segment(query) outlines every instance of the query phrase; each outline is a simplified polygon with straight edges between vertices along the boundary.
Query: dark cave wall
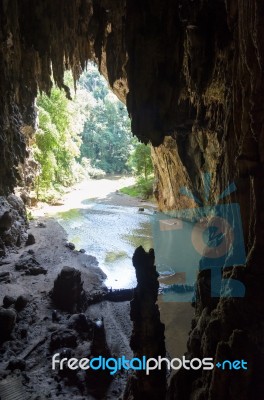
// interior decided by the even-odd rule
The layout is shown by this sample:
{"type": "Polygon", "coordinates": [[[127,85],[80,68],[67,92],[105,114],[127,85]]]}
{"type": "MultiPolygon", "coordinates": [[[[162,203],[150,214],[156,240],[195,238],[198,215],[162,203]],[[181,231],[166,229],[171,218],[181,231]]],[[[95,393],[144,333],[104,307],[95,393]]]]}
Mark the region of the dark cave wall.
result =
{"type": "MultiPolygon", "coordinates": [[[[216,369],[211,373],[205,372],[192,374],[183,370],[172,379],[167,397],[171,399],[262,399],[264,389],[262,377],[263,349],[263,323],[262,311],[263,299],[263,213],[262,209],[263,197],[263,55],[264,47],[262,22],[264,14],[263,3],[259,1],[216,2],[210,7],[210,2],[195,2],[182,4],[181,15],[185,17],[184,52],[182,70],[183,88],[188,94],[188,104],[180,94],[176,107],[186,106],[190,114],[195,113],[191,121],[185,118],[185,123],[176,127],[171,139],[164,143],[164,147],[153,148],[154,162],[158,174],[157,193],[161,207],[166,209],[181,208],[185,206],[188,199],[179,197],[179,188],[189,182],[189,188],[202,199],[204,188],[202,177],[203,172],[212,172],[213,184],[210,202],[215,205],[218,194],[233,180],[237,187],[237,192],[224,201],[230,202],[238,202],[241,208],[246,248],[248,257],[246,269],[236,267],[224,273],[224,278],[234,278],[244,283],[246,290],[245,298],[212,300],[208,297],[207,289],[211,274],[200,273],[198,280],[198,300],[195,307],[195,315],[188,344],[188,354],[191,358],[211,356],[217,360],[232,359],[248,359],[249,371],[226,374],[216,369]],[[216,14],[212,13],[213,8],[220,11],[216,14]]],[[[174,114],[177,120],[177,110],[174,114]]]]}
{"type": "Polygon", "coordinates": [[[180,187],[186,185],[202,199],[204,190],[202,174],[209,171],[212,175],[212,190],[210,202],[214,204],[219,194],[234,180],[238,191],[226,200],[240,202],[248,260],[247,269],[234,268],[225,275],[237,277],[246,284],[246,299],[224,299],[212,303],[205,297],[203,284],[208,277],[201,276],[198,283],[201,296],[196,306],[196,314],[188,345],[190,356],[213,356],[217,355],[249,358],[254,376],[249,373],[233,380],[213,373],[186,375],[183,370],[172,380],[168,397],[172,399],[219,399],[224,394],[230,399],[251,399],[263,390],[259,366],[262,361],[263,317],[262,313],[263,295],[263,205],[264,109],[263,65],[264,59],[264,4],[262,0],[143,0],[139,1],[129,0],[81,0],[65,1],[62,8],[60,0],[0,0],[0,83],[1,87],[0,106],[0,195],[11,193],[17,179],[16,166],[27,155],[23,129],[34,129],[35,117],[34,101],[38,89],[49,92],[51,85],[51,63],[55,83],[66,90],[63,81],[63,69],[71,68],[76,79],[88,59],[95,61],[119,97],[126,102],[131,119],[133,133],[145,142],[151,141],[154,146],[164,143],[152,150],[157,179],[155,190],[161,209],[169,209],[194,206],[189,200],[178,195],[180,187]]]}
{"type": "MultiPolygon", "coordinates": [[[[0,103],[0,156],[1,160],[0,173],[0,194],[7,194],[12,191],[18,178],[17,167],[19,163],[23,161],[26,155],[26,141],[24,132],[34,131],[36,114],[34,102],[38,90],[49,92],[52,84],[51,79],[51,63],[55,82],[62,88],[64,87],[63,80],[63,72],[66,65],[71,66],[75,76],[79,75],[76,69],[80,70],[80,63],[83,67],[88,57],[89,47],[89,42],[82,33],[82,19],[87,13],[80,5],[77,9],[75,2],[67,2],[61,11],[59,2],[53,1],[48,4],[42,1],[30,1],[0,0],[0,88],[1,92],[0,103]],[[77,40],[73,33],[78,31],[83,40],[77,40]]],[[[81,2],[89,8],[88,2],[81,2]]]]}
{"type": "Polygon", "coordinates": [[[123,0],[116,0],[114,6],[112,1],[73,0],[62,3],[58,0],[0,0],[0,89],[1,93],[0,104],[0,156],[1,160],[0,171],[0,194],[9,194],[16,184],[18,177],[17,166],[27,155],[25,133],[32,135],[35,127],[36,112],[34,103],[38,90],[49,93],[52,86],[52,76],[55,83],[70,97],[69,89],[64,85],[63,78],[65,69],[71,69],[76,81],[89,59],[98,63],[116,92],[125,101],[127,89],[124,67],[127,55],[125,49],[123,34],[123,17],[125,13],[125,4],[123,0]]]}

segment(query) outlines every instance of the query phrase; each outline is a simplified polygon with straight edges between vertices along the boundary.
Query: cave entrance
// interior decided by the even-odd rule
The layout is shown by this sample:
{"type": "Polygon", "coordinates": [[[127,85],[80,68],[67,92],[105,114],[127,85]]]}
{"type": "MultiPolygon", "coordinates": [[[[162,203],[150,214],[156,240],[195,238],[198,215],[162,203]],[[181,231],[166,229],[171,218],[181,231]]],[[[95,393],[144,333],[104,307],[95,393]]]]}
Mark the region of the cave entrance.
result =
{"type": "MultiPolygon", "coordinates": [[[[64,92],[54,86],[50,96],[44,95],[38,97],[37,101],[39,117],[39,127],[36,134],[36,141],[31,146],[32,156],[37,159],[38,165],[35,187],[35,195],[38,201],[46,201],[50,203],[33,212],[37,217],[45,214],[53,215],[67,233],[70,247],[88,254],[90,258],[90,265],[100,267],[105,274],[104,284],[109,288],[114,289],[132,288],[137,285],[132,259],[135,248],[142,245],[146,251],[153,247],[152,215],[156,205],[152,196],[154,178],[150,147],[140,143],[132,135],[130,129],[130,121],[125,107],[110,90],[106,81],[98,71],[98,67],[93,64],[88,64],[88,70],[81,75],[75,92],[71,75],[67,72],[64,78],[73,98],[68,101],[64,92]]],[[[160,295],[159,304],[162,319],[166,326],[166,335],[167,347],[173,356],[181,356],[186,349],[186,340],[193,312],[190,303],[164,302],[160,295]]],[[[161,280],[162,286],[171,285],[170,276],[164,276],[161,280]]]]}
{"type": "Polygon", "coordinates": [[[105,79],[94,64],[89,63],[86,70],[81,76],[74,91],[74,84],[70,73],[66,73],[64,80],[71,92],[72,99],[67,99],[66,94],[54,85],[49,96],[45,94],[39,95],[37,99],[38,115],[38,127],[34,141],[30,146],[31,159],[35,161],[35,173],[36,177],[31,186],[31,198],[41,206],[31,212],[36,216],[46,213],[55,217],[66,231],[72,247],[87,253],[93,258],[93,263],[99,265],[106,275],[105,284],[108,288],[119,289],[136,287],[135,271],[131,260],[135,248],[142,244],[147,251],[153,247],[150,218],[156,205],[152,196],[153,178],[153,170],[149,147],[141,143],[131,134],[129,117],[126,108],[109,88],[105,79]]]}

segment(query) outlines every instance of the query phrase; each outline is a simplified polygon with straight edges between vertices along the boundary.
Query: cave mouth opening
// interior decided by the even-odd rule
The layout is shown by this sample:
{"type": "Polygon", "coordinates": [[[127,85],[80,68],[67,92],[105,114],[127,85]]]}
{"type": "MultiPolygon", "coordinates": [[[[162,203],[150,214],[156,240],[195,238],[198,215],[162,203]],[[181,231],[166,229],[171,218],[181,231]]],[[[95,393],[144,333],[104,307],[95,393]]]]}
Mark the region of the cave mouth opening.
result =
{"type": "Polygon", "coordinates": [[[97,67],[93,63],[88,63],[87,68],[76,83],[69,71],[64,74],[64,91],[54,84],[49,94],[41,93],[36,97],[36,129],[27,140],[27,160],[20,168],[19,172],[22,177],[22,184],[27,189],[35,191],[36,200],[52,202],[56,202],[56,193],[59,197],[65,189],[86,178],[99,179],[105,176],[122,176],[131,175],[135,172],[141,175],[141,171],[136,171],[138,160],[131,156],[138,142],[132,135],[130,128],[130,121],[125,107],[109,88],[105,79],[98,71],[97,67]]]}

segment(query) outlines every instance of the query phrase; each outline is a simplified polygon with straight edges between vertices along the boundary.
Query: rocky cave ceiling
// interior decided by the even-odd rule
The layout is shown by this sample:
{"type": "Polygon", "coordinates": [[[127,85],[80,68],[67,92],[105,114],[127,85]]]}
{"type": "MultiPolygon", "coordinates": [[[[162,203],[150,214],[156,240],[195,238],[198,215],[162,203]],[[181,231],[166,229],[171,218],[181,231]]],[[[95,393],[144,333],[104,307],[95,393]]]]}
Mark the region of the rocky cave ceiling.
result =
{"type": "Polygon", "coordinates": [[[262,135],[261,105],[263,53],[262,28],[263,5],[260,1],[216,0],[212,1],[166,0],[146,0],[138,2],[131,0],[74,0],[61,5],[61,1],[1,0],[0,5],[0,37],[1,101],[1,162],[0,173],[1,191],[10,191],[14,185],[16,171],[9,166],[15,166],[25,155],[23,132],[30,126],[34,126],[35,113],[34,100],[38,90],[49,92],[52,84],[51,78],[52,72],[56,84],[67,91],[63,81],[64,69],[71,68],[76,79],[89,60],[94,60],[120,98],[126,102],[131,119],[133,133],[145,142],[151,141],[154,146],[160,145],[165,135],[170,135],[176,139],[181,159],[194,186],[194,190],[199,190],[199,182],[194,182],[194,174],[201,168],[208,169],[204,154],[208,142],[213,142],[216,154],[211,162],[216,165],[228,165],[229,172],[241,169],[242,175],[257,169],[261,150],[256,139],[262,135]],[[201,159],[192,165],[192,157],[201,159]],[[196,146],[195,155],[191,149],[196,146]]]}
{"type": "Polygon", "coordinates": [[[38,90],[49,92],[52,84],[52,74],[57,85],[67,91],[63,81],[64,69],[71,69],[76,80],[89,59],[94,60],[119,98],[127,104],[133,132],[143,142],[151,141],[154,146],[153,157],[157,178],[158,201],[162,209],[177,207],[178,189],[181,184],[188,184],[193,192],[202,196],[203,188],[202,174],[209,171],[212,176],[212,200],[225,188],[230,180],[235,180],[238,187],[237,197],[240,202],[247,235],[255,235],[248,229],[255,229],[254,216],[248,208],[249,202],[252,210],[258,206],[252,203],[259,189],[263,162],[263,64],[264,60],[263,31],[264,3],[260,0],[144,0],[137,2],[130,0],[75,0],[64,2],[62,8],[60,0],[0,0],[0,84],[1,88],[0,107],[0,158],[0,184],[1,194],[11,193],[17,178],[16,165],[26,157],[25,141],[34,130],[36,116],[34,102],[38,90]],[[168,136],[162,146],[154,148],[163,142],[164,136],[168,136]]]}

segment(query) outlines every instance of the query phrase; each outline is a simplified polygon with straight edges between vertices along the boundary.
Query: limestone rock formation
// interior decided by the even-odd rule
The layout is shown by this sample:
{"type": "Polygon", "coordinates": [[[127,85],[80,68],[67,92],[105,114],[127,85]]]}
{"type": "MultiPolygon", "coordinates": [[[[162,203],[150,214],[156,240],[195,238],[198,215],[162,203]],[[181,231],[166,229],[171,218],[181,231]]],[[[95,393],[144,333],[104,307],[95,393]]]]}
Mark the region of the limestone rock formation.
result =
{"type": "MultiPolygon", "coordinates": [[[[133,257],[133,264],[136,270],[137,286],[134,291],[134,297],[131,303],[130,317],[133,322],[133,328],[130,345],[135,357],[142,359],[142,357],[158,359],[159,356],[165,357],[166,353],[164,331],[165,327],[160,320],[160,315],[157,303],[156,305],[159,284],[157,279],[158,275],[154,262],[154,253],[152,248],[147,254],[141,246],[135,250],[133,257]]],[[[149,375],[146,375],[146,371],[137,371],[129,378],[124,396],[124,399],[130,400],[137,399],[154,399],[161,400],[165,398],[166,388],[166,365],[163,369],[159,370],[158,369],[151,371],[149,375]]]]}
{"type": "Polygon", "coordinates": [[[23,201],[19,198],[11,194],[6,198],[0,195],[0,257],[2,250],[2,255],[5,255],[6,251],[6,247],[11,247],[16,245],[20,246],[26,240],[27,236],[26,231],[27,227],[25,207],[23,201]]]}

